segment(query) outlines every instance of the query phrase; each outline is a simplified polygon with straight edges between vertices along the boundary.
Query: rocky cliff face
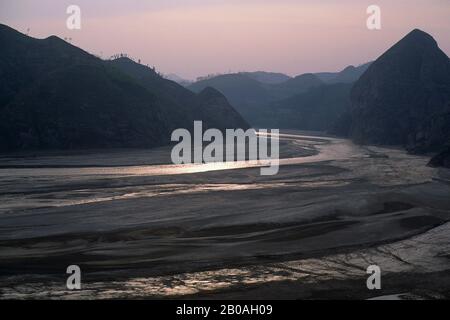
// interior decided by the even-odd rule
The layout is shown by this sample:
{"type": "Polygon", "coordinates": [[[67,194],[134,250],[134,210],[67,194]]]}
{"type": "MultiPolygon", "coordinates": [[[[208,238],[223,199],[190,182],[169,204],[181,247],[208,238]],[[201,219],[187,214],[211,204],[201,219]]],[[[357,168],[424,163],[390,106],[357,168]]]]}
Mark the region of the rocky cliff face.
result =
{"type": "Polygon", "coordinates": [[[425,32],[416,29],[411,32],[376,60],[354,85],[351,94],[351,100],[352,106],[350,111],[349,132],[350,137],[358,143],[371,144],[402,145],[414,152],[427,152],[440,150],[450,139],[450,61],[446,54],[440,50],[435,40],[425,32]]]}

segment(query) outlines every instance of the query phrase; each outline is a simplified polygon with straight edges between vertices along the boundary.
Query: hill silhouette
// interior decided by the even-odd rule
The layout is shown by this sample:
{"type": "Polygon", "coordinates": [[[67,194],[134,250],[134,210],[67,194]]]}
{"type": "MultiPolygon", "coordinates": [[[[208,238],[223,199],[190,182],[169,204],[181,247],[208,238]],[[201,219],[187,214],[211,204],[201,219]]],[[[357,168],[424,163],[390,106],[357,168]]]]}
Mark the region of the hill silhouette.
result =
{"type": "Polygon", "coordinates": [[[7,26],[0,24],[0,115],[0,151],[7,151],[29,149],[60,149],[126,147],[153,147],[169,143],[171,129],[178,127],[190,128],[194,119],[199,120],[209,119],[228,127],[233,128],[243,123],[242,119],[229,104],[224,106],[233,116],[226,119],[233,121],[225,124],[213,114],[208,113],[201,98],[174,82],[164,79],[151,69],[123,58],[118,61],[104,61],[54,36],[43,39],[35,39],[22,34],[7,26]]]}
{"type": "Polygon", "coordinates": [[[415,152],[428,152],[437,151],[450,141],[450,61],[446,54],[439,48],[435,40],[428,34],[416,28],[388,50],[374,62],[355,84],[351,94],[352,106],[350,111],[349,134],[357,143],[397,145],[402,145],[415,152]]]}
{"type": "Polygon", "coordinates": [[[339,72],[307,73],[292,78],[282,74],[266,72],[245,72],[215,76],[198,81],[188,87],[195,92],[199,92],[208,86],[216,89],[226,96],[230,102],[248,122],[255,126],[273,128],[289,128],[307,130],[329,130],[349,106],[350,95],[349,90],[354,83],[368,67],[369,63],[356,67],[350,66],[339,72]]]}

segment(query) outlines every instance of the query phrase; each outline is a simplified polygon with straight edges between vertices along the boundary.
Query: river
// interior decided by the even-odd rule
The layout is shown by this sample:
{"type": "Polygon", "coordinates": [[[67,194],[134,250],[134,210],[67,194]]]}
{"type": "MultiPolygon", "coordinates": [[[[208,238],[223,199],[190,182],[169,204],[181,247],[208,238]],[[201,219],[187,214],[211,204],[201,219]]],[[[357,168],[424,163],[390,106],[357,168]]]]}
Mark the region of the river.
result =
{"type": "MultiPolygon", "coordinates": [[[[290,132],[279,135],[281,149],[280,172],[274,176],[260,176],[261,162],[242,162],[190,165],[168,165],[169,148],[146,151],[89,152],[78,154],[63,154],[7,156],[0,158],[0,275],[3,284],[0,293],[3,297],[26,297],[89,298],[94,294],[101,297],[158,297],[199,294],[255,284],[264,284],[303,278],[298,274],[267,265],[274,262],[311,264],[310,260],[322,256],[322,262],[338,254],[411,239],[446,225],[449,219],[450,205],[447,171],[426,167],[427,157],[409,155],[400,149],[357,146],[345,139],[297,134],[290,132]],[[70,264],[78,264],[83,271],[87,291],[75,293],[64,290],[64,270],[70,264]]],[[[445,270],[449,265],[442,262],[434,272],[445,270]]],[[[437,241],[443,248],[448,240],[441,237],[437,241]]]]}

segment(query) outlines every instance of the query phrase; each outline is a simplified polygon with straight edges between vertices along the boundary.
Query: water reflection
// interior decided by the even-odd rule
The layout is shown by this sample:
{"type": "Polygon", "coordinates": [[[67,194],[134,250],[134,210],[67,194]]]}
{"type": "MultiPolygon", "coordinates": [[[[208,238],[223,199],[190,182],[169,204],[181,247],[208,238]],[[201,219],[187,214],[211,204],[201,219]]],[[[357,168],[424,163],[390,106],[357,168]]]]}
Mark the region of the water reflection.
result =
{"type": "MultiPolygon", "coordinates": [[[[175,165],[171,164],[105,167],[61,168],[26,168],[0,169],[0,175],[3,177],[25,177],[48,176],[81,176],[86,175],[95,176],[99,175],[132,176],[136,175],[143,176],[173,175],[199,173],[206,172],[270,166],[272,160],[252,160],[250,161],[220,162],[201,164],[187,164],[175,165]]],[[[320,151],[318,155],[280,159],[278,164],[282,165],[308,163],[319,161],[342,159],[346,158],[353,150],[349,144],[342,144],[343,140],[331,138],[321,138],[310,136],[286,134],[280,134],[278,138],[286,140],[295,140],[296,144],[306,146],[310,146],[312,142],[320,151]]]]}

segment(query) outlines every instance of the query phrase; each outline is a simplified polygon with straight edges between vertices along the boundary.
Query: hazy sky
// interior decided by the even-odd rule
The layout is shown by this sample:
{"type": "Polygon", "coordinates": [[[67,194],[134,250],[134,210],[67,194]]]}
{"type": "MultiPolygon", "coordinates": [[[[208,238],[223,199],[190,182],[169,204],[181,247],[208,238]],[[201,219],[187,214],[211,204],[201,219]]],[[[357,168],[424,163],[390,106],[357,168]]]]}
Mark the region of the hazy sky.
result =
{"type": "Polygon", "coordinates": [[[146,64],[155,65],[158,70],[164,73],[174,73],[187,78],[213,73],[262,70],[282,72],[292,75],[308,72],[337,71],[350,64],[357,65],[374,59],[412,29],[419,28],[433,35],[443,50],[450,56],[450,0],[323,0],[104,0],[0,0],[0,22],[24,32],[30,27],[30,36],[41,38],[53,35],[72,38],[72,43],[90,52],[107,57],[116,53],[125,52],[146,64]],[[372,32],[366,28],[367,8],[371,3],[381,6],[382,30],[372,32]],[[66,25],[66,8],[73,3],[81,8],[82,20],[82,30],[67,30],[66,25]]]}

